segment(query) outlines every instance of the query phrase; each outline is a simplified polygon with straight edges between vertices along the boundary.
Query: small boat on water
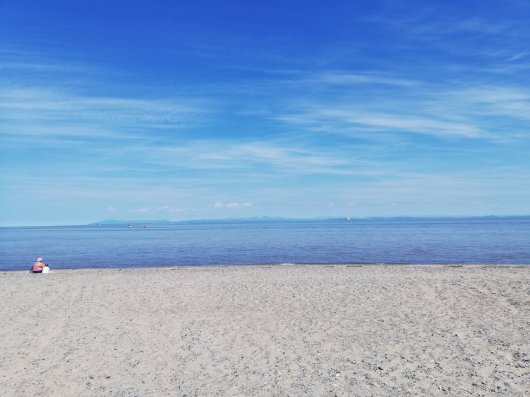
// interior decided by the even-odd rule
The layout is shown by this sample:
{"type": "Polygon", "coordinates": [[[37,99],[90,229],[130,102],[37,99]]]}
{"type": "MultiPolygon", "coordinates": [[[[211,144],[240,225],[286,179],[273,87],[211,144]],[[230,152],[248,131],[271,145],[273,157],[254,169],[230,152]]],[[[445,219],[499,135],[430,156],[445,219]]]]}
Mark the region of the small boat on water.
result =
{"type": "Polygon", "coordinates": [[[128,228],[132,228],[132,225],[130,224],[128,224],[128,228]]]}

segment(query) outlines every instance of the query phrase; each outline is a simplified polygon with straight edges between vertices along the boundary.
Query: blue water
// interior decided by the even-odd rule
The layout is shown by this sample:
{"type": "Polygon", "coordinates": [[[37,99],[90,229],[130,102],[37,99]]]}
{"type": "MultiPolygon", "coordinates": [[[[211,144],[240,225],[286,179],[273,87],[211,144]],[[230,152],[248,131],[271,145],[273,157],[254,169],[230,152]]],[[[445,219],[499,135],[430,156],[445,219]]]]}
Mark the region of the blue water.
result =
{"type": "Polygon", "coordinates": [[[0,228],[0,270],[27,269],[37,256],[42,256],[52,268],[119,267],[288,263],[530,263],[530,218],[503,218],[499,219],[405,220],[361,220],[216,222],[208,223],[179,223],[129,227],[125,225],[0,228]]]}

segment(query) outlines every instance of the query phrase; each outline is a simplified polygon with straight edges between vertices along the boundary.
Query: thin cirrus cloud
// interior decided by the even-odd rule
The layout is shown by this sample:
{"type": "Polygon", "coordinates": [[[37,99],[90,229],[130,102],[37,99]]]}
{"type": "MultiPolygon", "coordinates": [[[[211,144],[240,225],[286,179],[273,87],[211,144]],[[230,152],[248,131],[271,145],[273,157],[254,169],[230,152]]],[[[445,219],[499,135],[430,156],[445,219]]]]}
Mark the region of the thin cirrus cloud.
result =
{"type": "Polygon", "coordinates": [[[260,171],[265,174],[271,170],[281,173],[347,175],[352,173],[352,166],[358,160],[345,158],[341,150],[320,148],[312,145],[296,144],[294,142],[252,141],[241,143],[237,141],[221,140],[217,141],[209,140],[207,141],[191,141],[183,143],[176,147],[161,147],[153,148],[149,161],[154,164],[170,167],[177,167],[201,170],[235,170],[239,172],[253,172],[260,171]]]}
{"type": "MultiPolygon", "coordinates": [[[[527,92],[513,84],[488,84],[480,85],[458,81],[442,86],[416,80],[399,90],[395,87],[371,89],[367,90],[362,79],[354,78],[339,78],[333,81],[333,87],[342,86],[342,91],[333,91],[333,95],[325,95],[317,99],[291,100],[285,108],[289,111],[279,111],[269,116],[274,119],[298,126],[304,126],[314,131],[324,131],[330,133],[353,135],[361,135],[367,132],[390,132],[398,134],[420,134],[451,138],[479,138],[491,140],[521,137],[521,133],[527,131],[527,122],[530,117],[530,97],[527,92]],[[356,91],[351,92],[346,89],[351,83],[360,86],[356,91]],[[509,129],[502,127],[509,125],[509,129]]],[[[317,81],[320,91],[324,92],[329,86],[328,78],[317,81]]],[[[312,89],[319,90],[315,87],[316,79],[312,89]]]]}
{"type": "Polygon", "coordinates": [[[197,114],[202,112],[202,107],[192,104],[191,100],[178,100],[90,96],[44,88],[8,88],[0,90],[0,120],[2,127],[0,134],[12,140],[35,139],[61,139],[73,138],[110,139],[128,139],[145,136],[150,131],[161,129],[183,129],[198,124],[197,114]]]}
{"type": "Polygon", "coordinates": [[[407,114],[393,114],[361,112],[355,109],[350,110],[342,108],[322,106],[309,108],[299,113],[280,116],[276,116],[276,119],[295,124],[304,125],[321,130],[343,134],[361,134],[365,132],[392,132],[404,134],[412,133],[442,136],[458,136],[472,138],[480,136],[480,131],[470,123],[461,123],[449,120],[444,120],[439,117],[418,116],[407,114]]]}
{"type": "Polygon", "coordinates": [[[343,86],[354,85],[384,85],[400,87],[406,87],[417,86],[420,82],[410,79],[401,78],[385,73],[368,72],[362,73],[350,73],[342,71],[337,71],[331,70],[317,74],[313,77],[308,77],[306,81],[313,83],[343,86]]]}

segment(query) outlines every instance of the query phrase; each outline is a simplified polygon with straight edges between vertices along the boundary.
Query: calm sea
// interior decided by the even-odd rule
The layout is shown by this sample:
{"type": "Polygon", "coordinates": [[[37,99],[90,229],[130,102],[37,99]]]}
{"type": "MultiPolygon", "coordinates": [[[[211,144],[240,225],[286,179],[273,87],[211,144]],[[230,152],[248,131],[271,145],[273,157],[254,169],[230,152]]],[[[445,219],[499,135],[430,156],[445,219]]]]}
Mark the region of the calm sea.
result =
{"type": "Polygon", "coordinates": [[[0,270],[28,269],[37,256],[41,256],[54,268],[169,266],[282,263],[521,263],[530,264],[530,218],[503,218],[499,219],[404,220],[334,220],[312,221],[256,221],[196,223],[177,223],[158,225],[134,225],[131,229],[124,225],[0,228],[0,270]]]}

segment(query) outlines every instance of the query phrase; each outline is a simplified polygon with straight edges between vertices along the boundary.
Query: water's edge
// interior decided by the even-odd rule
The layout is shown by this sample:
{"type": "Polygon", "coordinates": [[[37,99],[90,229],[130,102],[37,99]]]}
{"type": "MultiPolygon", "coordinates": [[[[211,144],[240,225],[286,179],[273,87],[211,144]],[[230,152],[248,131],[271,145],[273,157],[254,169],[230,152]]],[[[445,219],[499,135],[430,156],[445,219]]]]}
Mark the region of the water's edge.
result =
{"type": "MultiPolygon", "coordinates": [[[[162,266],[158,265],[150,266],[97,266],[75,267],[64,267],[51,269],[50,275],[56,272],[69,271],[98,270],[114,270],[118,271],[129,270],[163,270],[194,269],[201,268],[205,269],[212,268],[272,268],[295,267],[303,267],[307,266],[327,268],[334,267],[420,267],[466,268],[475,268],[479,267],[488,268],[494,268],[498,267],[505,268],[530,268],[530,263],[258,263],[254,264],[218,264],[196,265],[172,265],[162,266]]],[[[5,273],[31,273],[29,269],[0,269],[0,274],[5,273]]]]}

